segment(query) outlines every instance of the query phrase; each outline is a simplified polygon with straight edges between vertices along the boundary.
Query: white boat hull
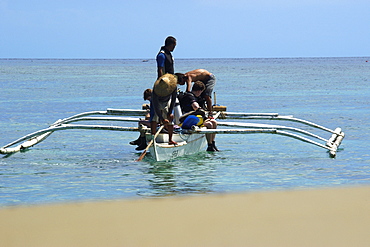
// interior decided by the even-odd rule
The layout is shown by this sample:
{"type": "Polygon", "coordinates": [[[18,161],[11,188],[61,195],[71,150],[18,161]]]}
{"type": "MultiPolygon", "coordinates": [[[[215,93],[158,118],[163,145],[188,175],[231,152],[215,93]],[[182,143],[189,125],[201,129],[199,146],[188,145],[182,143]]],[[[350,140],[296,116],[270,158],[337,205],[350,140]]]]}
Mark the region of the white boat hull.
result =
{"type": "Polygon", "coordinates": [[[153,145],[149,149],[150,153],[156,161],[166,161],[174,159],[181,156],[190,155],[197,153],[204,150],[207,144],[207,142],[204,134],[174,134],[173,139],[178,145],[168,145],[168,134],[160,134],[157,138],[153,145]]]}

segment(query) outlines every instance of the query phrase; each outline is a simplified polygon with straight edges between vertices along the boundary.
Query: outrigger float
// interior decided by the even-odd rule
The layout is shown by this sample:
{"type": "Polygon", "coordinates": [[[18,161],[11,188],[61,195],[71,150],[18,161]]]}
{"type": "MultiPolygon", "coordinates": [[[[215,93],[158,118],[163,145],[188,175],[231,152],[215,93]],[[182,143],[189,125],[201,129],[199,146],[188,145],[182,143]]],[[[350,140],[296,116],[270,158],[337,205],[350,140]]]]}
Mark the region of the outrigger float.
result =
{"type": "MultiPolygon", "coordinates": [[[[308,121],[296,118],[292,116],[282,116],[277,113],[248,113],[226,112],[226,107],[220,106],[214,106],[214,115],[218,122],[219,129],[208,129],[194,126],[192,129],[178,129],[173,136],[173,140],[177,142],[177,146],[168,144],[168,134],[160,133],[154,140],[149,148],[149,152],[156,161],[167,161],[182,156],[189,155],[203,151],[207,145],[205,135],[210,133],[219,134],[250,134],[263,133],[280,135],[296,139],[326,149],[329,153],[330,157],[335,157],[338,149],[344,137],[343,131],[339,127],[333,130],[308,121]],[[275,120],[295,122],[303,125],[306,129],[260,123],[245,122],[252,119],[257,120],[275,120]],[[328,132],[332,135],[327,139],[306,130],[307,128],[320,130],[328,132]],[[240,122],[233,122],[223,121],[226,119],[238,119],[240,122]]],[[[4,146],[0,150],[1,154],[7,155],[27,149],[39,143],[44,140],[55,131],[74,129],[97,130],[124,131],[135,131],[145,133],[148,142],[150,142],[152,137],[150,133],[150,129],[142,125],[138,127],[129,127],[108,125],[74,124],[78,122],[105,121],[114,122],[138,122],[142,119],[136,116],[145,116],[149,110],[113,109],[108,109],[104,111],[94,111],[81,113],[68,118],[58,120],[47,128],[31,133],[4,146]]]]}

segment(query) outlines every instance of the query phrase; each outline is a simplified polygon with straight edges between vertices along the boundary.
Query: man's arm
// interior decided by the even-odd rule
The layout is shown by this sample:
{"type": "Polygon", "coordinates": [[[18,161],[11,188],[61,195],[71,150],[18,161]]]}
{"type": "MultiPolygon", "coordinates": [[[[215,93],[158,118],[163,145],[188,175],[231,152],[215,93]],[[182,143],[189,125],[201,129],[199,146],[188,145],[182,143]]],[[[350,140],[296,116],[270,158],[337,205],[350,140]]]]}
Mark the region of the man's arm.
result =
{"type": "Polygon", "coordinates": [[[207,108],[209,112],[209,116],[212,116],[213,107],[212,106],[212,100],[210,96],[204,96],[205,100],[206,100],[207,108]]]}
{"type": "Polygon", "coordinates": [[[157,64],[157,72],[158,76],[157,79],[163,75],[164,75],[164,71],[165,61],[166,58],[164,54],[162,52],[158,54],[156,58],[157,64]]]}
{"type": "Polygon", "coordinates": [[[192,78],[189,74],[185,74],[187,88],[186,86],[186,92],[191,92],[191,88],[192,78]]]}
{"type": "Polygon", "coordinates": [[[191,91],[191,81],[189,82],[190,81],[186,81],[187,86],[186,91],[189,92],[191,91]]]}
{"type": "Polygon", "coordinates": [[[198,103],[198,101],[197,103],[196,101],[192,103],[192,107],[194,111],[198,110],[200,107],[198,103]]]}
{"type": "Polygon", "coordinates": [[[157,79],[161,77],[164,73],[163,74],[164,68],[165,67],[158,67],[157,70],[157,76],[158,74],[157,79]]]}

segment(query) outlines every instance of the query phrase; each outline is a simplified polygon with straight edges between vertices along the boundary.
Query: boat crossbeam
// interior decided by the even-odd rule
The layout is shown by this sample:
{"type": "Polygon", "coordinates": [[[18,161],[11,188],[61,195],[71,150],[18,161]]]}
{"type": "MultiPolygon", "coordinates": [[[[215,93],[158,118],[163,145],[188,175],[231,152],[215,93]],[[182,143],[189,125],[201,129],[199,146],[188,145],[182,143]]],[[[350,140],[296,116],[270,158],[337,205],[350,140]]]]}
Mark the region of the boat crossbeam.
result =
{"type": "Polygon", "coordinates": [[[78,129],[101,130],[129,131],[139,131],[139,128],[135,127],[108,126],[100,125],[75,125],[69,124],[73,122],[86,121],[113,121],[134,122],[138,122],[142,119],[131,117],[117,117],[117,115],[122,116],[144,116],[148,110],[115,109],[108,108],[106,111],[90,111],[77,114],[67,118],[57,120],[55,123],[51,124],[49,128],[44,129],[31,133],[12,142],[0,148],[0,154],[6,154],[18,152],[31,147],[39,143],[44,140],[54,132],[57,131],[71,129],[78,129]],[[15,147],[11,147],[21,142],[23,143],[15,147]],[[104,115],[104,117],[96,117],[96,115],[104,115]],[[113,117],[107,117],[107,115],[115,116],[113,117]]]}
{"type": "MultiPolygon", "coordinates": [[[[339,128],[332,130],[323,126],[302,119],[296,118],[291,115],[282,116],[277,113],[246,113],[228,112],[220,110],[214,113],[215,119],[219,116],[218,125],[220,126],[237,127],[233,129],[222,129],[224,128],[215,129],[195,128],[191,130],[182,130],[182,133],[195,134],[247,134],[266,133],[282,135],[303,141],[327,149],[332,157],[335,157],[337,150],[341,143],[344,137],[343,131],[339,128]],[[222,120],[226,118],[245,120],[253,119],[258,120],[268,120],[293,121],[314,128],[329,132],[332,134],[330,138],[326,139],[318,135],[299,128],[279,125],[267,124],[261,124],[245,122],[227,122],[222,120]],[[325,144],[320,144],[317,140],[325,142],[325,144]],[[316,141],[310,139],[317,139],[316,141]]],[[[138,122],[143,119],[134,116],[144,116],[148,113],[148,109],[140,110],[107,108],[105,111],[90,111],[77,114],[70,117],[58,120],[47,128],[34,132],[16,140],[0,148],[0,154],[8,154],[20,151],[31,147],[44,140],[54,132],[62,130],[73,129],[100,130],[127,131],[143,131],[141,127],[128,127],[109,125],[101,125],[71,124],[75,122],[105,121],[114,122],[138,122]]]]}
{"type": "Polygon", "coordinates": [[[249,123],[245,123],[227,122],[218,122],[218,125],[221,126],[231,126],[247,128],[263,128],[261,129],[272,128],[282,130],[286,130],[296,132],[309,136],[316,138],[323,141],[327,142],[328,140],[324,138],[310,132],[297,128],[284,126],[276,125],[263,124],[249,123]]]}
{"type": "Polygon", "coordinates": [[[7,154],[17,152],[26,149],[35,145],[46,139],[49,135],[56,131],[72,129],[98,130],[124,131],[139,131],[139,127],[128,127],[116,126],[94,125],[82,125],[66,124],[62,124],[57,126],[54,126],[31,133],[8,144],[4,146],[0,149],[0,154],[7,154]],[[10,147],[24,141],[26,141],[16,147],[10,149],[10,147]]]}
{"type": "Polygon", "coordinates": [[[247,119],[268,120],[276,120],[289,121],[301,123],[312,127],[324,130],[330,132],[334,134],[334,130],[325,127],[309,121],[293,117],[293,115],[281,115],[278,113],[248,113],[228,112],[223,112],[224,116],[229,119],[242,119],[240,120],[247,119]]]}
{"type": "Polygon", "coordinates": [[[193,129],[188,131],[189,133],[206,134],[255,134],[260,133],[271,134],[275,134],[289,137],[308,143],[312,144],[325,149],[329,151],[331,157],[335,157],[336,155],[337,147],[335,146],[327,146],[307,138],[303,137],[299,135],[273,128],[265,128],[267,129],[260,128],[238,129],[203,129],[198,127],[194,127],[193,129]]]}

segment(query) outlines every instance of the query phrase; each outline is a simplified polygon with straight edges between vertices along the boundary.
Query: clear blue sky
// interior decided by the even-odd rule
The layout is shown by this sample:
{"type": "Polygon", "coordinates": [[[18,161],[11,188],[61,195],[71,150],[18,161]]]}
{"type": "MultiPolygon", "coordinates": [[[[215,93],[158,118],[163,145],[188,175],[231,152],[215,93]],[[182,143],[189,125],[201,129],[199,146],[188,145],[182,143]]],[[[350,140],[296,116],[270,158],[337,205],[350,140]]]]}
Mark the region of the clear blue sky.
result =
{"type": "Polygon", "coordinates": [[[175,58],[236,58],[271,57],[327,57],[370,56],[370,0],[364,0],[202,0],[174,0],[170,1],[140,0],[133,1],[119,0],[0,0],[0,58],[154,58],[167,35],[177,37],[178,44],[174,52],[175,58]]]}

